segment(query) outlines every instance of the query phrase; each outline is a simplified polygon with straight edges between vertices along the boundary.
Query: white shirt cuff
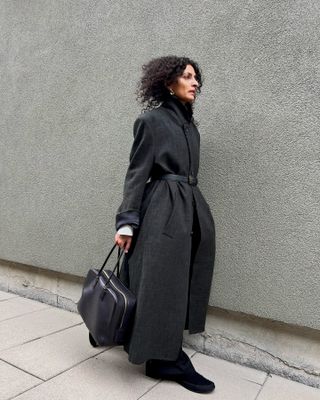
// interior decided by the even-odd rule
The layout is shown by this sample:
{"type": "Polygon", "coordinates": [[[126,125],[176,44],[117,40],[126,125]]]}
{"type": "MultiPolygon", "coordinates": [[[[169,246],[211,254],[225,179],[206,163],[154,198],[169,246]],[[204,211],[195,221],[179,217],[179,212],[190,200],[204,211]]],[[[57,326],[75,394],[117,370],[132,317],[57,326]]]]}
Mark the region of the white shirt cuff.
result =
{"type": "Polygon", "coordinates": [[[117,233],[121,235],[133,236],[133,228],[129,225],[124,225],[118,229],[117,233]]]}

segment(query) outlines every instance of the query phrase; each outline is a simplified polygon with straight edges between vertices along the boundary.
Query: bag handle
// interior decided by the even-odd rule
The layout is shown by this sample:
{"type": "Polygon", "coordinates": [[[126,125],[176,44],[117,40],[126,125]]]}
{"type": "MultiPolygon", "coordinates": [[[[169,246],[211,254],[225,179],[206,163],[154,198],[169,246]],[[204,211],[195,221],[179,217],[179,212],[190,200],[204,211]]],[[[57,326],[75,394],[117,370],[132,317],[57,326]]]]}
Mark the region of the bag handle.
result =
{"type": "MultiPolygon", "coordinates": [[[[111,272],[110,277],[108,277],[107,273],[106,275],[108,278],[103,287],[104,291],[106,290],[108,284],[114,275],[115,270],[117,269],[117,278],[120,278],[119,265],[120,259],[123,254],[124,254],[124,249],[121,253],[120,246],[118,249],[118,258],[116,264],[114,268],[111,272]]],[[[98,272],[102,271],[104,266],[106,262],[105,262],[100,271],[98,272]]],[[[110,252],[107,258],[107,260],[110,256],[110,252]]],[[[98,274],[97,279],[99,279],[99,275],[98,274]]],[[[111,253],[114,249],[114,246],[112,250],[111,253]]]]}
{"type": "MultiPolygon", "coordinates": [[[[119,265],[120,259],[124,252],[124,250],[121,251],[119,246],[118,251],[118,256],[116,264],[112,272],[114,275],[114,273],[117,268],[117,277],[119,277],[120,273],[119,269],[119,265]]],[[[112,248],[106,258],[103,264],[98,273],[98,276],[100,276],[106,264],[110,257],[117,245],[118,244],[114,244],[112,248]]]]}

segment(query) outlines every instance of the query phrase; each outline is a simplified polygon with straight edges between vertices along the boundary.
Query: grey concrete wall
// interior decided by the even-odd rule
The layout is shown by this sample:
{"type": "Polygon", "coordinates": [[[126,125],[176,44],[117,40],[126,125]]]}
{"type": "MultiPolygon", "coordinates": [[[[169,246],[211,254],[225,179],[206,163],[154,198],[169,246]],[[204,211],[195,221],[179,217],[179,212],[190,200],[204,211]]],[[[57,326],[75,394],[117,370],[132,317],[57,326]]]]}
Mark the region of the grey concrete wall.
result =
{"type": "Polygon", "coordinates": [[[0,258],[7,260],[82,276],[90,266],[100,264],[112,242],[114,233],[114,214],[121,200],[122,186],[132,139],[132,124],[139,111],[133,95],[141,64],[152,57],[169,54],[188,55],[199,61],[205,76],[205,84],[196,108],[202,140],[200,186],[210,205],[216,222],[217,238],[217,256],[210,304],[263,317],[320,329],[319,206],[320,191],[319,154],[319,30],[320,4],[314,1],[237,0],[215,1],[60,1],[13,0],[0,3],[0,87],[1,199],[0,232],[0,258]]]}

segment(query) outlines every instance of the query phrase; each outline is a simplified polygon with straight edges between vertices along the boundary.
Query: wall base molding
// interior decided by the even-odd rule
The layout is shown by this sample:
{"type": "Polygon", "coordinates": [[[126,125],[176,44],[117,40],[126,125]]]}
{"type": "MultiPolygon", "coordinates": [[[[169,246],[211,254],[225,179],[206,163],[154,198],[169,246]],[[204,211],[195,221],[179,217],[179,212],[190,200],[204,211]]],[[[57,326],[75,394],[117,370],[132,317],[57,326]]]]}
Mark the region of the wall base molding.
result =
{"type": "Polygon", "coordinates": [[[77,276],[54,271],[42,268],[6,261],[0,260],[0,290],[2,290],[18,294],[22,296],[71,311],[77,312],[76,303],[80,298],[84,277],[77,276]]]}
{"type": "Polygon", "coordinates": [[[206,330],[200,334],[190,335],[185,330],[184,343],[202,353],[261,370],[293,380],[313,387],[320,388],[320,331],[309,328],[291,325],[277,321],[269,320],[249,315],[216,308],[209,307],[206,324],[206,330]]]}

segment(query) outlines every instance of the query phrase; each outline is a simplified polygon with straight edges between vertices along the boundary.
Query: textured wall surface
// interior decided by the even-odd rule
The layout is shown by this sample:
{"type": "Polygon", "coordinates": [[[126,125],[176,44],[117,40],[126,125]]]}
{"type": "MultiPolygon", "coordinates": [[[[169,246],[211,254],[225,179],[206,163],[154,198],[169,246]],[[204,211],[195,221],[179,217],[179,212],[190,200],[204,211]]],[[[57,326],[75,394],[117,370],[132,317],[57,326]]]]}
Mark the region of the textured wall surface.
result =
{"type": "Polygon", "coordinates": [[[90,266],[99,266],[113,241],[115,212],[121,200],[122,186],[132,139],[132,123],[140,111],[133,96],[141,65],[152,57],[169,54],[188,55],[200,62],[205,76],[203,91],[196,104],[196,116],[199,121],[202,145],[201,154],[200,186],[212,210],[217,230],[217,255],[210,304],[224,308],[320,329],[319,262],[320,225],[319,118],[320,70],[319,3],[313,0],[289,1],[264,0],[188,1],[70,1],[3,0],[0,9],[0,169],[0,258],[83,276],[90,266]]]}

